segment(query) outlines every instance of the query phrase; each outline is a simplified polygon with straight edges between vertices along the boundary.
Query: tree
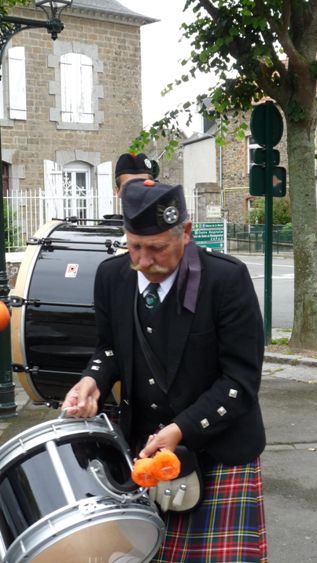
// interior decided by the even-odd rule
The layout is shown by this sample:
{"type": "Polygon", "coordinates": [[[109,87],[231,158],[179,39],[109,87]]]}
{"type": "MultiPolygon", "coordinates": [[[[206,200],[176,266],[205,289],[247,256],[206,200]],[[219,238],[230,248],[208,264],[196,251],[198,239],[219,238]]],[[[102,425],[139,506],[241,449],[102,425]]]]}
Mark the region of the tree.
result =
{"type": "Polygon", "coordinates": [[[9,12],[11,8],[30,4],[32,0],[0,0],[0,14],[4,15],[8,13],[9,12]]]}
{"type": "MultiPolygon", "coordinates": [[[[291,221],[290,205],[288,197],[278,198],[274,197],[273,200],[273,209],[272,220],[274,225],[282,225],[289,224],[291,221]]],[[[265,222],[265,203],[264,198],[260,197],[256,198],[252,205],[249,215],[249,223],[252,224],[258,223],[263,225],[265,222]]]]}
{"type": "MultiPolygon", "coordinates": [[[[292,212],[295,276],[294,321],[290,345],[299,349],[317,349],[317,206],[315,170],[316,94],[317,63],[316,58],[317,36],[317,0],[187,0],[184,9],[192,9],[195,17],[191,24],[183,24],[183,35],[190,39],[192,47],[190,59],[182,62],[183,66],[190,65],[189,69],[175,84],[194,76],[197,70],[218,76],[218,83],[194,101],[202,104],[201,112],[213,119],[221,118],[220,140],[222,141],[230,119],[245,112],[266,96],[275,101],[283,112],[285,117],[287,139],[289,190],[292,212]],[[203,102],[207,97],[211,106],[204,106],[203,102]]],[[[148,132],[142,132],[136,143],[146,141],[147,135],[154,137],[177,120],[179,109],[166,115],[152,126],[148,132]]],[[[187,101],[182,108],[191,119],[191,104],[187,101]]],[[[237,134],[242,133],[237,119],[237,134]]],[[[174,86],[169,84],[167,90],[174,86]]]]}

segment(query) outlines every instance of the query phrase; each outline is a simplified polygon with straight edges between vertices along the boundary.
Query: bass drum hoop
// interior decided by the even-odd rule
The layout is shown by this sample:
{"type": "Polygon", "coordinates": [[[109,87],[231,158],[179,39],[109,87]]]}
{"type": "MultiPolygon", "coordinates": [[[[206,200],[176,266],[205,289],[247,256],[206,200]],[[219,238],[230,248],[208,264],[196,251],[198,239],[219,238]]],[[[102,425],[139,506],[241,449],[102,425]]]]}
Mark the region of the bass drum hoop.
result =
{"type": "MultiPolygon", "coordinates": [[[[23,257],[16,280],[15,288],[9,294],[26,299],[27,299],[32,275],[34,268],[42,247],[41,244],[28,244],[23,257]]],[[[12,357],[15,364],[19,364],[23,366],[27,366],[25,344],[25,314],[26,308],[24,304],[22,307],[12,307],[11,328],[13,336],[12,341],[12,357]]],[[[45,398],[41,396],[35,387],[29,374],[22,370],[18,375],[19,380],[22,386],[32,401],[41,403],[46,402],[45,398]]],[[[64,221],[54,220],[47,223],[37,230],[32,238],[37,239],[46,238],[55,230],[57,226],[64,223],[64,221]]]]}

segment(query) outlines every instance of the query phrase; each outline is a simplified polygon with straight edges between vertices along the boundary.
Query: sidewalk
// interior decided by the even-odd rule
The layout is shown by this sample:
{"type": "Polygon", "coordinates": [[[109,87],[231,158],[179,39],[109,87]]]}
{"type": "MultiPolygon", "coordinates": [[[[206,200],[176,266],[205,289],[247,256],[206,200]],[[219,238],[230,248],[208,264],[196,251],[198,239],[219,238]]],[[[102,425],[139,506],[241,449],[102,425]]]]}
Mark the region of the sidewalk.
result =
{"type": "MultiPolygon", "coordinates": [[[[291,356],[266,352],[260,396],[267,436],[267,446],[262,456],[264,491],[269,551],[269,563],[317,563],[317,403],[317,359],[291,356]]],[[[29,399],[18,381],[16,381],[17,416],[6,420],[0,418],[0,445],[23,430],[59,416],[59,411],[42,406],[34,406],[29,399]]]]}

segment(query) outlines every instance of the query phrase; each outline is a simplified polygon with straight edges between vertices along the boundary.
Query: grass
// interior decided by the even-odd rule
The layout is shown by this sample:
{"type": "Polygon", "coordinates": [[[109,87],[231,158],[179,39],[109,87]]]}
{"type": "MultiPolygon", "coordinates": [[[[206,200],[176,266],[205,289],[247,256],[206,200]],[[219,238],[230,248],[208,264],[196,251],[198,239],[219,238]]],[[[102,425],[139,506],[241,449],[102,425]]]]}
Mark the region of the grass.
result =
{"type": "Polygon", "coordinates": [[[271,344],[273,345],[277,345],[281,346],[288,345],[289,341],[289,338],[285,337],[281,337],[283,338],[273,339],[272,338],[271,344]]]}

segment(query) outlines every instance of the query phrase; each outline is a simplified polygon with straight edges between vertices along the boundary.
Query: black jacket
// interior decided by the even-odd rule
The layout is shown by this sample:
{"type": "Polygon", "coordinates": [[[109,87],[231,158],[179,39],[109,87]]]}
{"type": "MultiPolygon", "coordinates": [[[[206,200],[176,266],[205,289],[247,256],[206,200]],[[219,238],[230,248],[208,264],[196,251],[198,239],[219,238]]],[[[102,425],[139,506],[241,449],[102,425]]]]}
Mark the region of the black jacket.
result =
{"type": "MultiPolygon", "coordinates": [[[[168,329],[170,337],[167,353],[168,383],[167,399],[175,414],[173,420],[182,430],[184,442],[188,447],[197,451],[205,450],[214,461],[232,465],[253,461],[263,451],[265,444],[265,434],[258,400],[264,348],[262,319],[256,294],[246,266],[240,261],[230,256],[199,249],[202,270],[200,288],[195,314],[183,308],[180,313],[175,315],[168,329]]],[[[121,425],[128,442],[132,432],[132,412],[133,354],[135,334],[133,316],[133,305],[137,279],[136,273],[130,269],[129,253],[103,261],[98,268],[95,281],[95,301],[98,341],[96,351],[83,374],[94,376],[104,398],[117,380],[121,380],[121,425]]]]}

